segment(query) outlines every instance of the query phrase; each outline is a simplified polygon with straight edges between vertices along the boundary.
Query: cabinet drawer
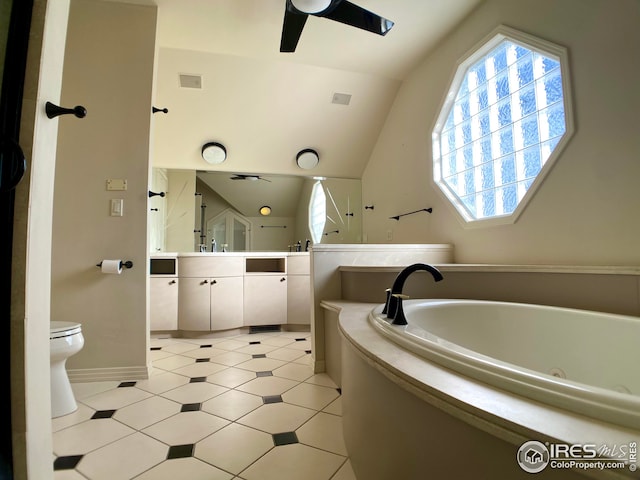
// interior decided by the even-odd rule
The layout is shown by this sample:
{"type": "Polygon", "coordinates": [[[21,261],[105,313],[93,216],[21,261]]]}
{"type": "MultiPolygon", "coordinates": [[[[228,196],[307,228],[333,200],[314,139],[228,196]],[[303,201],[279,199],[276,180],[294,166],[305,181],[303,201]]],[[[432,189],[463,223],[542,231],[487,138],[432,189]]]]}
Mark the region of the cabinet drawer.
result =
{"type": "Polygon", "coordinates": [[[238,276],[242,276],[244,268],[244,261],[243,257],[217,256],[196,256],[192,257],[179,257],[179,275],[182,277],[215,277],[238,276]]]}

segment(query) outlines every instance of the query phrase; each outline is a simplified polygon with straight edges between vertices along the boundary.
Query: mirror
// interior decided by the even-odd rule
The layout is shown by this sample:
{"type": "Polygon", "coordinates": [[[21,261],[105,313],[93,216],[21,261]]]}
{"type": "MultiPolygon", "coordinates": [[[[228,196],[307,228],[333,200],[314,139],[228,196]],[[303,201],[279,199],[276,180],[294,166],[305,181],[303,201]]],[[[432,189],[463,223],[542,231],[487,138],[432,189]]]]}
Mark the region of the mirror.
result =
{"type": "Polygon", "coordinates": [[[309,206],[314,185],[319,183],[324,193],[325,220],[319,243],[362,243],[362,218],[361,181],[356,179],[322,178],[266,174],[238,175],[228,172],[199,171],[153,168],[151,191],[165,193],[165,197],[157,196],[150,198],[150,253],[157,252],[234,251],[304,251],[308,241],[312,244],[309,222],[309,206]],[[261,215],[260,210],[265,206],[270,207],[269,215],[261,215]]]}

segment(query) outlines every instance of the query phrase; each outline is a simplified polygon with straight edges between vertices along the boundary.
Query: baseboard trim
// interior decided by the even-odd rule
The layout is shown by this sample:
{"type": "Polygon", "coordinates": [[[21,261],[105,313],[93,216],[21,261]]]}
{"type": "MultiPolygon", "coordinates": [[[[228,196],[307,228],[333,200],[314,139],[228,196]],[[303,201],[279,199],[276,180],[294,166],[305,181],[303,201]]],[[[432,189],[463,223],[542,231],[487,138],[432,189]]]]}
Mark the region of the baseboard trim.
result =
{"type": "Polygon", "coordinates": [[[122,367],[106,368],[84,369],[67,369],[67,371],[70,382],[75,383],[107,381],[145,380],[149,378],[150,370],[149,366],[136,366],[134,367],[122,367]]]}

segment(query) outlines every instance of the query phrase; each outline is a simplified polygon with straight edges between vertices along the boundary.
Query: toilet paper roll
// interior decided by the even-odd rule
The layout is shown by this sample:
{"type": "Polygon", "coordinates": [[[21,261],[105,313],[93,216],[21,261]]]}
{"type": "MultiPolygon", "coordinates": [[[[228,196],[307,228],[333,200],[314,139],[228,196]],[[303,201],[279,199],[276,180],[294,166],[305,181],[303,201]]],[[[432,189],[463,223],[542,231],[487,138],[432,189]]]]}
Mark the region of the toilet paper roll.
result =
{"type": "Polygon", "coordinates": [[[102,273],[107,274],[121,274],[122,270],[122,261],[119,259],[114,260],[104,259],[101,264],[101,269],[102,273]]]}

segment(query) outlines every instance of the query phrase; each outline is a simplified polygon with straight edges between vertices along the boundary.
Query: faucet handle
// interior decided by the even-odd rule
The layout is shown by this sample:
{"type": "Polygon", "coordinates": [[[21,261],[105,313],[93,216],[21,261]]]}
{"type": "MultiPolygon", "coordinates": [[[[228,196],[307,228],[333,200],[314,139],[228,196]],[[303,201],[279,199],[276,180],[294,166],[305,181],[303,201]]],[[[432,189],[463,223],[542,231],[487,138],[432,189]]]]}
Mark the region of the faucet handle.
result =
{"type": "Polygon", "coordinates": [[[384,291],[386,292],[386,297],[385,304],[381,313],[381,314],[386,315],[388,312],[390,302],[391,294],[391,290],[392,289],[388,288],[384,291]]]}
{"type": "Polygon", "coordinates": [[[407,325],[408,323],[405,316],[403,308],[403,300],[411,298],[407,295],[401,294],[391,294],[396,299],[397,305],[394,317],[391,323],[395,325],[407,325]]]}

